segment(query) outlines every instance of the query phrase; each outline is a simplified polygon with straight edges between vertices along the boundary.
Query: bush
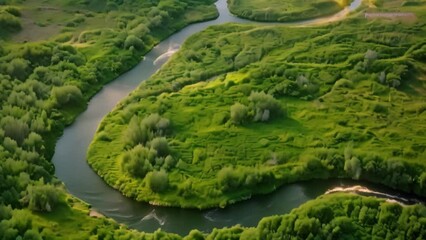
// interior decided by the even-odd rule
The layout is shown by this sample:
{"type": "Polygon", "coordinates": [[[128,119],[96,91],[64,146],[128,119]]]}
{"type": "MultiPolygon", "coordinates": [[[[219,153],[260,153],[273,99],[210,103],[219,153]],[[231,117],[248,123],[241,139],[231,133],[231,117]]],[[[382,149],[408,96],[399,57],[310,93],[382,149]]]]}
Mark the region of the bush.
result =
{"type": "Polygon", "coordinates": [[[135,177],[144,178],[148,172],[152,171],[153,167],[152,168],[152,163],[154,160],[150,153],[149,149],[146,148],[141,145],[137,145],[136,147],[129,151],[124,154],[122,160],[121,167],[123,171],[128,173],[132,176],[135,177]]]}
{"type": "Polygon", "coordinates": [[[166,138],[164,137],[155,137],[150,143],[150,147],[155,150],[157,151],[157,155],[163,157],[167,156],[170,152],[170,149],[166,138]]]}
{"type": "Polygon", "coordinates": [[[150,138],[150,133],[149,133],[147,128],[140,124],[139,118],[137,116],[133,116],[124,135],[125,141],[126,146],[131,148],[139,144],[140,144],[144,145],[150,138]]]}
{"type": "Polygon", "coordinates": [[[277,100],[271,95],[264,92],[252,92],[250,96],[249,97],[249,101],[251,102],[253,109],[256,113],[254,119],[254,121],[265,121],[269,120],[270,116],[271,113],[275,114],[279,114],[281,111],[281,107],[279,101],[277,100]]]}
{"type": "Polygon", "coordinates": [[[165,171],[161,170],[162,171],[155,171],[151,173],[147,176],[148,180],[148,184],[151,190],[155,192],[161,192],[165,191],[168,187],[168,175],[165,171]]]}
{"type": "Polygon", "coordinates": [[[237,124],[237,125],[242,124],[247,120],[248,116],[248,107],[238,102],[231,106],[230,111],[231,119],[232,123],[237,124]]]}
{"type": "Polygon", "coordinates": [[[51,185],[47,184],[43,185],[32,185],[28,186],[27,191],[27,196],[29,205],[28,206],[31,210],[35,211],[39,211],[48,212],[52,211],[55,206],[59,203],[60,199],[60,193],[58,189],[51,185]]]}
{"type": "Polygon", "coordinates": [[[361,172],[361,164],[360,160],[356,157],[353,157],[349,159],[351,160],[346,160],[345,162],[344,169],[351,177],[355,179],[359,179],[361,172]]]}
{"type": "Polygon", "coordinates": [[[126,39],[124,43],[125,50],[126,49],[130,49],[130,47],[133,47],[138,50],[142,50],[144,48],[144,44],[142,40],[139,38],[133,35],[129,35],[126,39]]]}
{"type": "Polygon", "coordinates": [[[25,80],[28,74],[29,70],[29,61],[26,60],[21,58],[14,58],[7,66],[7,71],[9,75],[17,79],[21,80],[25,80]]]}
{"type": "Polygon", "coordinates": [[[83,96],[80,89],[78,87],[71,85],[67,85],[69,86],[55,87],[52,90],[52,95],[58,107],[62,107],[68,104],[72,104],[74,103],[78,104],[82,102],[83,100],[83,96]]]}
{"type": "Polygon", "coordinates": [[[2,120],[2,123],[4,131],[4,135],[5,137],[9,137],[14,140],[20,145],[23,143],[24,139],[28,136],[29,130],[29,129],[28,125],[24,122],[23,121],[8,117],[7,117],[2,120]]]}
{"type": "Polygon", "coordinates": [[[225,191],[229,191],[237,188],[240,186],[244,176],[241,176],[242,173],[235,170],[231,167],[223,167],[217,174],[218,181],[221,188],[225,191]]]}
{"type": "Polygon", "coordinates": [[[12,13],[6,10],[0,10],[0,29],[3,30],[3,29],[12,32],[16,32],[22,29],[19,19],[15,16],[12,14],[16,12],[14,12],[12,13]]]}

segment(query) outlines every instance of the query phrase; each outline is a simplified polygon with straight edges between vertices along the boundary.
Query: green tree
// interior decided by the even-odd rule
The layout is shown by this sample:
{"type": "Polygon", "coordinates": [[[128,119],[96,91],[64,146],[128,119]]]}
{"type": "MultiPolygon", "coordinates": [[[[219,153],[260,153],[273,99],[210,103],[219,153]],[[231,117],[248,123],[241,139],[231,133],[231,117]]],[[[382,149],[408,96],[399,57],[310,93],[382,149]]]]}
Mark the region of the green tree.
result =
{"type": "Polygon", "coordinates": [[[58,107],[62,107],[68,104],[78,104],[82,102],[83,100],[83,96],[81,90],[77,87],[72,85],[68,85],[66,86],[58,87],[54,87],[52,90],[52,95],[58,107]]]}
{"type": "Polygon", "coordinates": [[[153,159],[151,160],[152,156],[150,156],[150,150],[146,148],[141,145],[137,145],[137,146],[123,154],[121,165],[123,171],[128,173],[132,176],[135,177],[144,178],[148,172],[152,171],[153,167],[151,161],[155,160],[153,159]]]}
{"type": "Polygon", "coordinates": [[[125,40],[124,45],[125,49],[130,49],[128,48],[133,47],[138,50],[142,50],[144,48],[144,44],[142,40],[134,35],[129,35],[125,40]]]}
{"type": "Polygon", "coordinates": [[[152,140],[150,143],[150,147],[155,150],[157,151],[157,155],[161,157],[163,157],[167,156],[170,152],[170,150],[167,139],[164,137],[157,137],[153,139],[152,140]]]}
{"type": "Polygon", "coordinates": [[[52,211],[55,206],[60,202],[60,190],[54,186],[49,184],[40,184],[38,185],[28,185],[27,192],[28,206],[31,210],[36,211],[48,212],[52,211]]]}
{"type": "Polygon", "coordinates": [[[238,102],[231,106],[230,111],[231,118],[232,123],[237,124],[237,125],[242,124],[247,120],[248,116],[248,107],[238,102]]]}
{"type": "Polygon", "coordinates": [[[7,71],[9,75],[20,80],[25,80],[28,74],[29,70],[29,63],[27,60],[20,58],[14,58],[7,66],[7,71]]]}
{"type": "Polygon", "coordinates": [[[152,191],[157,192],[161,192],[165,191],[168,187],[169,182],[168,181],[168,174],[163,170],[159,170],[161,171],[154,171],[150,173],[147,175],[148,183],[149,186],[152,191]]]}
{"type": "Polygon", "coordinates": [[[254,119],[254,121],[265,121],[269,120],[271,114],[278,114],[282,111],[281,110],[280,102],[277,100],[271,95],[264,92],[252,92],[248,99],[251,103],[252,108],[255,112],[256,113],[254,119]]]}
{"type": "Polygon", "coordinates": [[[344,170],[354,179],[359,179],[362,170],[361,165],[361,161],[355,156],[345,161],[344,170]]]}

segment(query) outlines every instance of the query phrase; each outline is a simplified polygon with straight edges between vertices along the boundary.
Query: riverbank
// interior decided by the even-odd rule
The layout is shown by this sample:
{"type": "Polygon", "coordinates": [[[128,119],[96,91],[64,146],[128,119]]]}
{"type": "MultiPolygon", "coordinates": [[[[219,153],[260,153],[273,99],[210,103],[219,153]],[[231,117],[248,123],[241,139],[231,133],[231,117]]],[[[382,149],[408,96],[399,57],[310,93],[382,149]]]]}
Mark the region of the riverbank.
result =
{"type": "Polygon", "coordinates": [[[228,7],[231,13],[232,13],[239,17],[256,21],[265,22],[290,22],[313,19],[332,15],[342,10],[350,5],[351,1],[347,0],[324,0],[302,1],[293,0],[284,2],[277,0],[268,1],[262,0],[248,0],[244,1],[240,0],[228,0],[228,7]]]}

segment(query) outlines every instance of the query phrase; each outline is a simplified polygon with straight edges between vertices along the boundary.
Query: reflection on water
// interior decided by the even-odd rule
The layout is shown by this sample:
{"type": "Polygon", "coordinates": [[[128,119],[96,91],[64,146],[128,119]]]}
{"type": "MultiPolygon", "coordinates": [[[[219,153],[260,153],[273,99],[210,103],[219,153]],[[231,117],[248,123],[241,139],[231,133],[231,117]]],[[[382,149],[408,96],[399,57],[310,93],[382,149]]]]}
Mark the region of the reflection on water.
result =
{"type": "MultiPolygon", "coordinates": [[[[133,69],[107,85],[95,96],[91,100],[86,111],[80,115],[72,125],[66,128],[63,135],[57,143],[53,162],[56,168],[56,176],[64,182],[70,193],[89,203],[103,214],[136,229],[152,232],[161,227],[163,230],[185,235],[192,229],[196,228],[205,231],[210,231],[215,227],[219,228],[239,224],[246,226],[254,226],[262,217],[267,216],[286,213],[303,203],[323,193],[329,188],[340,186],[342,182],[333,180],[306,182],[283,186],[273,193],[265,196],[256,196],[251,199],[228,207],[224,209],[214,209],[203,211],[187,209],[159,207],[137,202],[123,196],[103,182],[100,177],[93,172],[86,162],[86,152],[101,119],[112,110],[117,103],[125,97],[142,82],[156,72],[189,36],[204,29],[209,26],[228,22],[251,23],[251,21],[237,18],[228,12],[226,5],[226,0],[219,0],[216,4],[221,16],[216,20],[191,25],[163,41],[146,55],[141,63],[133,69]]],[[[289,25],[303,25],[317,22],[320,20],[314,20],[295,23],[289,25]]],[[[360,4],[361,0],[355,0],[354,3],[360,4]]],[[[278,23],[271,23],[268,25],[275,25],[278,23]]]]}

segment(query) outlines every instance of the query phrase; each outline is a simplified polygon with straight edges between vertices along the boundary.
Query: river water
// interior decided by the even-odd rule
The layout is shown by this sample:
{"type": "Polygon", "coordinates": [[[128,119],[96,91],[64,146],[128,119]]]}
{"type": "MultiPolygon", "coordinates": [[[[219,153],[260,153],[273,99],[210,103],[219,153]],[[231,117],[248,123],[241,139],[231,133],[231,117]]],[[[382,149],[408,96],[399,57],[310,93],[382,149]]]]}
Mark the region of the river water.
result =
{"type": "MultiPolygon", "coordinates": [[[[88,203],[95,209],[106,216],[135,229],[150,232],[160,228],[166,231],[185,235],[192,229],[197,229],[208,232],[214,228],[218,228],[240,224],[244,226],[255,226],[262,217],[287,213],[292,209],[324,193],[329,189],[336,187],[352,186],[357,183],[351,181],[335,180],[316,181],[304,182],[286,185],[278,189],[273,193],[263,196],[257,196],[224,209],[196,210],[152,206],[145,203],[140,203],[125,197],[105,183],[88,165],[86,161],[86,152],[99,123],[106,114],[110,112],[119,101],[124,98],[142,82],[155,73],[189,36],[202,30],[209,26],[228,22],[249,23],[253,22],[235,17],[229,13],[225,0],[219,0],[216,5],[221,15],[215,20],[202,23],[193,24],[176,33],[158,45],[134,68],[107,85],[95,96],[91,100],[86,111],[80,115],[72,125],[66,128],[63,135],[57,143],[53,162],[56,168],[56,176],[64,182],[69,192],[88,203]]],[[[279,23],[253,23],[264,25],[298,25],[303,26],[313,24],[326,23],[344,18],[346,14],[360,6],[362,0],[355,0],[350,7],[335,15],[318,19],[287,24],[279,23]]],[[[375,191],[389,191],[381,188],[375,191]]]]}

